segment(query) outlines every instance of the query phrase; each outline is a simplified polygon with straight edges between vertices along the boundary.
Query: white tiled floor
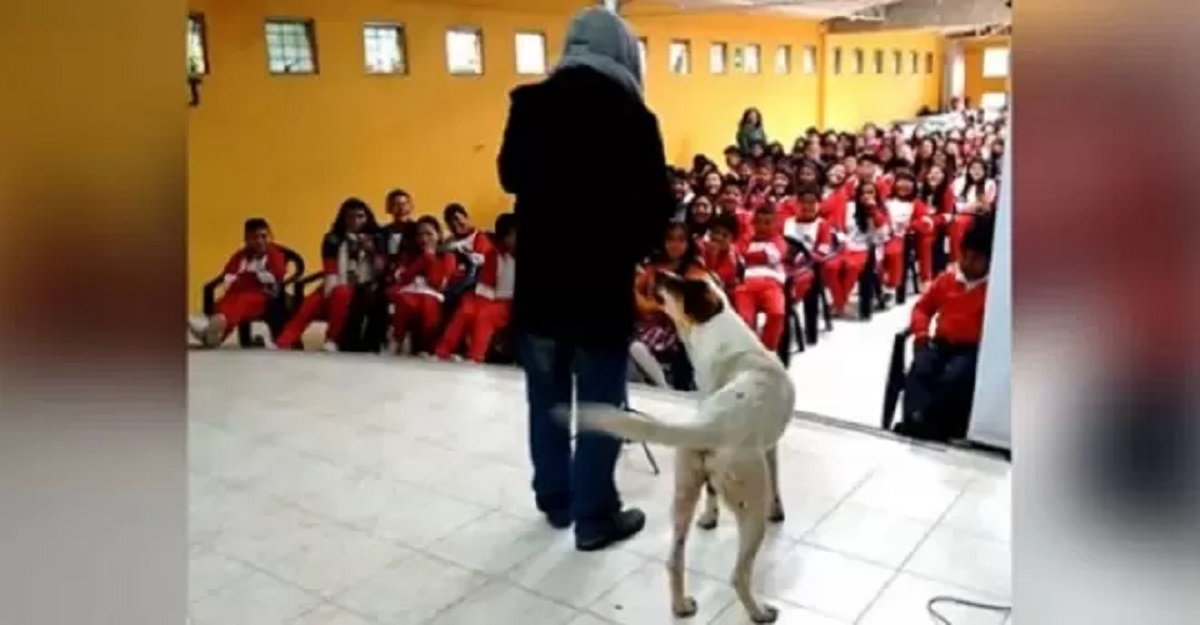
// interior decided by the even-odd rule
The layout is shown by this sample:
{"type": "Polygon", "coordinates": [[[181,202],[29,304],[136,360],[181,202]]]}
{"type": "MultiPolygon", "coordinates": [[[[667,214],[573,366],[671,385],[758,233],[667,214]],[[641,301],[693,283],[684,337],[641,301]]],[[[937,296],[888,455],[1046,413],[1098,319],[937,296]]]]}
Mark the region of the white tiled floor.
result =
{"type": "MultiPolygon", "coordinates": [[[[525,448],[523,384],[516,370],[357,355],[223,350],[190,354],[190,620],[196,625],[445,625],[491,623],[542,625],[650,625],[670,622],[664,561],[669,539],[670,475],[653,476],[641,448],[629,445],[619,464],[618,482],[627,502],[647,510],[648,528],[618,549],[586,555],[574,551],[570,532],[552,531],[533,510],[525,448]]],[[[1005,602],[1010,594],[1008,465],[964,452],[915,447],[895,440],[797,420],[783,441],[781,485],[789,519],[773,530],[759,560],[758,590],[781,608],[781,625],[900,625],[930,622],[924,603],[937,593],[1005,602]]],[[[698,625],[743,625],[748,623],[727,582],[736,539],[727,514],[716,532],[692,532],[689,551],[690,586],[700,603],[698,625]]],[[[836,350],[845,332],[890,334],[893,328],[879,318],[870,324],[847,324],[796,363],[802,401],[813,401],[812,411],[837,414],[833,388],[841,388],[843,408],[853,411],[851,387],[875,374],[836,350]],[[821,368],[803,363],[823,359],[821,368]]],[[[643,389],[632,394],[637,408],[658,413],[690,409],[679,399],[643,389]]],[[[1004,618],[947,607],[956,624],[1001,624],[1004,618]]],[[[669,471],[672,451],[655,448],[659,463],[669,471]]],[[[887,364],[883,349],[863,362],[887,364]]]]}

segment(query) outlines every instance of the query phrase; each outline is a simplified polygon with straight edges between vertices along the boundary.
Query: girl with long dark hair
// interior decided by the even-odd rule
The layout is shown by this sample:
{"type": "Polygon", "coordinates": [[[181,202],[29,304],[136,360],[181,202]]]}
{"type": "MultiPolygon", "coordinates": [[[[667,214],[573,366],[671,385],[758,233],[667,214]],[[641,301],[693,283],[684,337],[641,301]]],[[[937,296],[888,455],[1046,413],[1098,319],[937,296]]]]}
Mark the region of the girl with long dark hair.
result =
{"type": "Polygon", "coordinates": [[[653,294],[654,272],[667,271],[683,277],[696,278],[708,277],[701,259],[700,247],[682,222],[672,222],[667,228],[663,244],[653,253],[644,266],[639,269],[635,285],[637,306],[639,315],[635,328],[635,337],[630,347],[630,355],[637,370],[652,384],[665,387],[670,386],[680,390],[690,390],[694,385],[691,366],[673,323],[662,311],[653,294]],[[670,365],[672,379],[668,380],[664,364],[670,365]]]}
{"type": "Polygon", "coordinates": [[[743,155],[750,155],[752,145],[766,146],[767,142],[767,137],[764,130],[761,112],[757,108],[751,107],[745,110],[739,122],[736,138],[737,146],[743,155]]]}
{"type": "MultiPolygon", "coordinates": [[[[825,283],[830,292],[832,305],[835,311],[842,316],[848,316],[852,314],[848,306],[849,297],[868,261],[868,253],[873,245],[880,243],[881,234],[886,232],[887,219],[877,184],[867,181],[857,185],[854,192],[853,201],[846,206],[846,222],[842,225],[843,243],[841,253],[825,262],[822,269],[825,283]]],[[[871,297],[871,294],[860,293],[860,297],[871,297]]]]}
{"type": "Polygon", "coordinates": [[[950,229],[950,240],[952,257],[958,259],[962,238],[977,216],[991,213],[996,198],[997,188],[994,180],[988,178],[986,162],[980,158],[974,158],[969,162],[962,175],[955,180],[953,190],[955,201],[955,217],[950,229]]]}

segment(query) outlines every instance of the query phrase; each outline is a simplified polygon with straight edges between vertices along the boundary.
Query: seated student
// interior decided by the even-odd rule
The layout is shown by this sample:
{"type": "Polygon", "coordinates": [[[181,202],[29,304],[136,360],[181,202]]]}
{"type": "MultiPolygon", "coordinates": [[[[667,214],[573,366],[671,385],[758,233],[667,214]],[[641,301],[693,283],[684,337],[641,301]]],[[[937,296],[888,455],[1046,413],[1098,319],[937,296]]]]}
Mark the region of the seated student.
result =
{"type": "Polygon", "coordinates": [[[698,242],[703,243],[708,240],[708,231],[714,215],[714,203],[708,196],[698,195],[691,202],[684,220],[691,234],[698,242]]]}
{"type": "Polygon", "coordinates": [[[386,248],[386,253],[389,259],[394,258],[401,250],[404,237],[412,237],[412,229],[415,224],[413,213],[414,208],[411,196],[407,191],[396,189],[389,192],[386,197],[385,204],[387,214],[392,217],[392,221],[381,229],[386,248]]]}
{"type": "Polygon", "coordinates": [[[908,169],[897,169],[893,176],[892,195],[885,203],[889,221],[889,236],[883,250],[883,283],[886,296],[892,297],[903,281],[906,260],[905,255],[906,238],[913,233],[920,278],[925,284],[932,280],[933,266],[934,222],[929,209],[918,197],[918,190],[915,176],[908,169]]]}
{"type": "Polygon", "coordinates": [[[738,171],[740,166],[744,160],[741,150],[737,146],[731,145],[725,148],[723,152],[727,173],[734,173],[738,171]]]}
{"type": "Polygon", "coordinates": [[[732,302],[732,294],[741,281],[741,275],[744,268],[736,243],[740,227],[736,216],[724,213],[714,216],[710,221],[707,241],[702,245],[703,262],[705,267],[720,283],[732,302]]]}
{"type": "Polygon", "coordinates": [[[743,282],[734,290],[733,303],[736,311],[759,336],[765,346],[772,351],[777,350],[783,334],[785,318],[785,298],[784,287],[786,279],[785,264],[788,249],[785,239],[777,232],[775,207],[770,204],[764,204],[755,212],[750,240],[742,244],[740,251],[745,268],[743,282]],[[759,312],[767,317],[760,332],[757,327],[757,319],[759,312]]]}
{"type": "Polygon", "coordinates": [[[965,436],[969,420],[982,327],[992,247],[993,226],[991,218],[983,218],[976,221],[963,238],[958,265],[940,275],[914,306],[910,326],[914,339],[914,360],[905,385],[902,420],[894,426],[897,432],[921,438],[944,441],[965,436]],[[936,318],[936,328],[931,338],[930,325],[936,318]]]}
{"type": "Polygon", "coordinates": [[[799,302],[806,298],[815,280],[815,271],[833,255],[835,242],[833,228],[826,220],[820,217],[820,189],[814,183],[801,188],[799,192],[799,208],[796,216],[785,223],[784,228],[785,239],[803,248],[794,258],[792,276],[792,301],[799,302]]]}
{"type": "Polygon", "coordinates": [[[460,263],[456,269],[456,273],[451,279],[452,284],[472,271],[481,267],[487,255],[495,246],[488,235],[480,231],[473,225],[465,208],[461,204],[453,203],[446,206],[443,212],[443,217],[449,235],[442,244],[443,251],[455,254],[460,263]]]}
{"type": "MultiPolygon", "coordinates": [[[[841,252],[823,264],[823,280],[830,294],[831,304],[835,313],[843,317],[852,317],[853,313],[849,306],[849,296],[854,289],[867,263],[870,245],[882,243],[882,236],[886,234],[887,216],[879,197],[879,190],[873,182],[857,184],[853,202],[847,205],[845,222],[838,230],[842,233],[843,243],[841,252]]],[[[861,298],[870,294],[860,294],[861,298]]]]}
{"type": "Polygon", "coordinates": [[[687,173],[681,169],[677,168],[672,168],[668,171],[668,175],[677,207],[676,212],[673,218],[677,220],[685,220],[688,207],[695,195],[692,189],[687,173]]]}
{"type": "Polygon", "coordinates": [[[725,183],[724,177],[716,170],[707,172],[701,177],[699,187],[699,195],[706,196],[711,202],[716,202],[725,183]]]}
{"type": "Polygon", "coordinates": [[[361,199],[349,198],[341,205],[334,223],[323,239],[321,247],[323,282],[321,287],[308,295],[277,337],[276,346],[285,349],[295,346],[308,326],[320,315],[328,322],[323,347],[324,351],[336,351],[343,335],[357,288],[374,283],[385,267],[385,251],[379,241],[379,229],[371,210],[361,199]]]}
{"type": "Polygon", "coordinates": [[[271,241],[271,231],[266,220],[261,218],[250,218],[244,222],[244,246],[230,257],[223,270],[224,295],[216,302],[214,314],[210,317],[199,315],[189,320],[189,328],[194,337],[207,347],[216,347],[224,342],[232,330],[244,322],[260,318],[266,313],[271,298],[276,297],[286,272],[286,259],[281,249],[271,241]]]}
{"type": "Polygon", "coordinates": [[[958,258],[961,239],[966,231],[977,216],[990,213],[993,207],[997,194],[997,188],[994,180],[987,178],[986,165],[982,159],[974,158],[968,165],[964,174],[956,179],[953,186],[953,191],[956,201],[955,217],[949,231],[952,257],[958,258]]]}
{"type": "Polygon", "coordinates": [[[402,346],[406,337],[411,338],[411,353],[426,354],[434,349],[443,314],[444,292],[457,266],[454,254],[440,251],[442,232],[437,220],[429,215],[417,219],[414,240],[401,253],[392,269],[392,282],[387,295],[393,306],[393,340],[397,349],[402,346]]]}
{"type": "Polygon", "coordinates": [[[671,222],[666,230],[664,243],[638,272],[635,282],[635,302],[638,314],[633,340],[630,347],[630,356],[636,369],[654,385],[688,391],[694,388],[693,369],[673,323],[662,311],[653,294],[654,272],[667,271],[686,277],[701,278],[708,275],[701,263],[699,249],[694,239],[690,237],[685,225],[679,222],[671,222]],[[672,379],[668,381],[663,363],[671,366],[672,379]]]}
{"type": "Polygon", "coordinates": [[[846,206],[851,193],[846,189],[846,169],[841,163],[833,163],[825,173],[825,182],[822,190],[821,199],[820,216],[827,221],[837,230],[845,221],[846,206]]]}
{"type": "Polygon", "coordinates": [[[465,335],[467,342],[466,358],[477,363],[484,362],[496,332],[506,327],[509,323],[515,274],[515,261],[516,237],[515,216],[509,212],[498,216],[495,225],[495,246],[487,253],[473,292],[466,294],[455,311],[438,344],[435,354],[439,359],[450,359],[459,348],[465,335]]]}

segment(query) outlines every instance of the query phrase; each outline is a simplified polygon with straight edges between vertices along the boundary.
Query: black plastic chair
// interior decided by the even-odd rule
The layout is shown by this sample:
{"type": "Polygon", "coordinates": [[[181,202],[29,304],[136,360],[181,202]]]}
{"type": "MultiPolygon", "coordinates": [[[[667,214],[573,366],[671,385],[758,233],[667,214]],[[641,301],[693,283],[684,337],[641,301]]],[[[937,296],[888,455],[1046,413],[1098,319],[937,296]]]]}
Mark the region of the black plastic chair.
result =
{"type": "MultiPolygon", "coordinates": [[[[285,246],[278,246],[284,255],[287,267],[284,280],[275,294],[268,303],[267,312],[263,317],[244,322],[236,329],[239,345],[244,348],[251,347],[260,347],[264,345],[261,339],[255,340],[252,335],[252,322],[259,321],[265,322],[273,339],[276,336],[295,307],[303,297],[303,287],[302,282],[305,269],[305,262],[299,253],[285,246]]],[[[224,276],[222,273],[203,286],[202,298],[204,315],[210,316],[215,313],[217,296],[216,291],[223,284],[224,276]]]]}
{"type": "Polygon", "coordinates": [[[896,333],[894,337],[886,381],[883,402],[883,412],[880,426],[885,430],[891,430],[894,420],[895,412],[905,385],[907,373],[907,366],[905,355],[908,341],[912,335],[910,328],[906,328],[896,333]]]}

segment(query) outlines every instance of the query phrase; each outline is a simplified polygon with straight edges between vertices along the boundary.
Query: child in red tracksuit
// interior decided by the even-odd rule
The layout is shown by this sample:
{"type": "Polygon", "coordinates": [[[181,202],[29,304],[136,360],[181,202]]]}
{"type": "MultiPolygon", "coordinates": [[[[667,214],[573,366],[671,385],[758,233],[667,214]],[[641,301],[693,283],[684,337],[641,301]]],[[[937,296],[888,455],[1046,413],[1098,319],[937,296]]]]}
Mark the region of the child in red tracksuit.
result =
{"type": "Polygon", "coordinates": [[[884,246],[883,255],[883,283],[886,295],[893,296],[902,282],[905,266],[906,241],[911,232],[913,236],[921,281],[927,284],[933,277],[933,250],[935,230],[929,208],[917,197],[918,191],[916,178],[909,170],[899,169],[894,172],[891,196],[885,203],[889,221],[889,237],[884,246]]]}
{"type": "Polygon", "coordinates": [[[189,320],[189,331],[206,347],[216,347],[224,342],[232,330],[244,322],[260,318],[265,314],[271,297],[277,296],[286,271],[286,259],[281,249],[271,242],[271,232],[266,219],[252,218],[244,222],[244,246],[230,257],[223,270],[224,296],[216,302],[214,314],[210,317],[200,315],[189,320]]]}
{"type": "Polygon", "coordinates": [[[765,346],[772,351],[777,350],[783,334],[785,318],[785,299],[784,286],[786,278],[785,265],[788,251],[786,241],[777,232],[775,207],[768,203],[759,207],[755,213],[751,238],[743,244],[740,250],[745,268],[743,282],[734,291],[733,303],[736,310],[751,328],[756,330],[765,346]],[[757,317],[760,312],[767,318],[761,331],[757,331],[757,317]]]}
{"type": "Polygon", "coordinates": [[[381,241],[380,230],[368,206],[358,198],[351,198],[342,203],[335,222],[322,241],[321,251],[324,279],[321,287],[308,295],[283,328],[276,341],[278,348],[290,348],[297,344],[306,328],[320,315],[328,322],[322,349],[336,352],[348,320],[356,289],[374,282],[386,265],[386,243],[381,241]]]}
{"type": "Polygon", "coordinates": [[[914,338],[914,361],[905,383],[903,418],[895,427],[897,432],[921,438],[942,441],[964,437],[968,426],[973,395],[979,347],[981,341],[993,236],[992,218],[980,216],[963,236],[958,264],[940,276],[914,306],[910,328],[914,338]],[[930,327],[936,317],[936,329],[930,337],[930,327]]]}
{"type": "Polygon", "coordinates": [[[393,341],[397,347],[402,346],[406,337],[411,333],[412,353],[423,354],[433,351],[442,319],[442,307],[444,300],[444,290],[450,278],[455,273],[456,263],[453,254],[440,251],[441,229],[437,220],[429,215],[418,219],[415,231],[415,239],[410,247],[402,252],[393,270],[393,281],[388,290],[388,297],[393,307],[393,341]]]}
{"type": "Polygon", "coordinates": [[[741,282],[744,266],[738,250],[739,226],[738,219],[733,215],[725,213],[714,216],[709,222],[708,239],[702,249],[704,266],[719,282],[732,301],[734,291],[741,282]]]}
{"type": "Polygon", "coordinates": [[[465,336],[467,340],[466,358],[477,363],[484,362],[495,333],[508,325],[515,277],[515,253],[516,239],[515,216],[509,213],[499,215],[495,224],[495,245],[486,252],[474,291],[463,296],[439,342],[435,354],[440,359],[449,359],[457,351],[465,336]]]}
{"type": "MultiPolygon", "coordinates": [[[[854,202],[847,204],[844,223],[835,225],[839,229],[843,242],[841,250],[836,256],[827,260],[822,267],[824,282],[830,293],[831,305],[836,312],[844,317],[852,316],[849,306],[849,296],[855,287],[867,263],[869,250],[872,244],[880,245],[887,232],[887,216],[879,197],[878,189],[872,181],[856,185],[854,202]]],[[[870,294],[860,294],[860,297],[870,297],[870,294]]]]}
{"type": "Polygon", "coordinates": [[[803,301],[808,295],[815,280],[815,271],[827,260],[832,257],[835,241],[833,230],[830,224],[820,216],[820,200],[821,190],[815,184],[799,189],[799,208],[796,217],[785,223],[785,238],[802,249],[796,256],[793,262],[792,281],[792,297],[795,302],[803,301]]]}

